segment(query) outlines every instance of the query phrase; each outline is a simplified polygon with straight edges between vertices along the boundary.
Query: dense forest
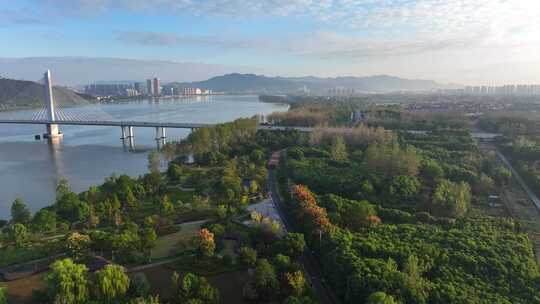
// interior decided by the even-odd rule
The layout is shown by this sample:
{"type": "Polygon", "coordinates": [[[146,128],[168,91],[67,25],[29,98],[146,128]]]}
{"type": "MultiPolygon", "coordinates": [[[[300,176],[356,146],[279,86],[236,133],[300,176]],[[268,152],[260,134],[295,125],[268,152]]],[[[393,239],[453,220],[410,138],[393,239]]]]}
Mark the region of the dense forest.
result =
{"type": "Polygon", "coordinates": [[[536,303],[540,301],[539,274],[532,247],[527,235],[520,232],[518,223],[508,219],[490,217],[482,214],[477,207],[486,204],[488,195],[507,183],[511,175],[509,171],[494,161],[494,155],[480,153],[473,141],[463,129],[424,135],[399,133],[396,138],[380,138],[376,144],[359,145],[339,135],[332,141],[315,144],[308,137],[303,144],[288,148],[280,171],[282,188],[282,193],[287,199],[291,212],[290,216],[297,220],[298,230],[303,232],[310,248],[316,250],[328,281],[344,303],[363,303],[374,297],[387,298],[386,303],[536,303]]]}

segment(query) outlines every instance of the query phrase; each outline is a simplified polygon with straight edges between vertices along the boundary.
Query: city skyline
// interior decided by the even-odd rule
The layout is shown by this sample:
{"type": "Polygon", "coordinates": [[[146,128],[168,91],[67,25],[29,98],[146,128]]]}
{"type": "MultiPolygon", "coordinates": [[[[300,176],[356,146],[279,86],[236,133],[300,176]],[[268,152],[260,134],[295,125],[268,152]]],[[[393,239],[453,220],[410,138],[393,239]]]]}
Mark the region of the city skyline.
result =
{"type": "MultiPolygon", "coordinates": [[[[439,82],[469,85],[540,84],[540,23],[535,15],[540,8],[540,4],[532,0],[516,1],[491,0],[469,1],[402,0],[370,1],[329,0],[325,1],[296,0],[290,1],[260,1],[248,3],[232,0],[194,2],[190,1],[117,1],[105,0],[94,2],[80,0],[70,1],[57,0],[47,1],[26,0],[11,2],[3,0],[0,12],[0,32],[7,47],[0,50],[0,58],[50,57],[55,58],[115,58],[109,68],[122,68],[121,60],[158,61],[174,64],[191,64],[194,68],[178,71],[178,79],[162,79],[167,80],[198,80],[229,72],[250,72],[275,76],[298,76],[313,75],[325,77],[378,75],[383,74],[415,79],[432,79],[439,82]]],[[[155,75],[166,74],[157,69],[155,75]]]]}

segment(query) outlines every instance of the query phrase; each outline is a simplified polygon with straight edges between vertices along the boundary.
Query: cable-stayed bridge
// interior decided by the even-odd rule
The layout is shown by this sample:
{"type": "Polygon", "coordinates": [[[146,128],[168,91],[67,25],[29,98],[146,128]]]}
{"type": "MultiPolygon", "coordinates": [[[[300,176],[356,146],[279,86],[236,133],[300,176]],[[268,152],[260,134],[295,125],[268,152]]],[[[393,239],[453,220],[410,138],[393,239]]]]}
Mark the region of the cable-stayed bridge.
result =
{"type": "Polygon", "coordinates": [[[8,119],[0,119],[0,124],[38,124],[46,126],[46,132],[43,137],[50,138],[63,137],[58,126],[63,125],[104,126],[113,126],[121,128],[122,139],[130,139],[134,137],[134,127],[150,127],[156,129],[156,140],[164,140],[166,136],[166,128],[172,128],[195,129],[207,126],[211,126],[213,124],[195,123],[161,122],[129,121],[116,119],[98,106],[89,104],[85,106],[83,110],[78,107],[66,107],[55,101],[50,70],[48,70],[39,82],[44,85],[44,102],[41,108],[31,111],[26,111],[22,114],[16,113],[8,119]]]}

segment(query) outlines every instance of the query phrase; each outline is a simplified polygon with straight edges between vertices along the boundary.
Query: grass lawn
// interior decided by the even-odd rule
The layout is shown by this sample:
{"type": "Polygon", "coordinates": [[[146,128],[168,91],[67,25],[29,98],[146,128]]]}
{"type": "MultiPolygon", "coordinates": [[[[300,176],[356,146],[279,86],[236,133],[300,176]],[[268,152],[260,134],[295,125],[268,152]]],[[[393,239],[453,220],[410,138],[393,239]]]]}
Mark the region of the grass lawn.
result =
{"type": "Polygon", "coordinates": [[[169,197],[173,203],[174,205],[178,201],[180,201],[184,203],[184,204],[188,203],[192,203],[193,199],[194,194],[195,196],[195,191],[183,191],[179,188],[178,187],[174,187],[167,190],[169,197]]]}
{"type": "Polygon", "coordinates": [[[0,286],[7,287],[8,299],[8,303],[22,303],[20,304],[32,303],[32,292],[35,290],[42,290],[46,288],[45,283],[43,279],[44,274],[38,274],[25,278],[13,281],[0,283],[0,286]]]}
{"type": "MultiPolygon", "coordinates": [[[[211,285],[219,289],[220,297],[220,303],[230,303],[241,304],[248,303],[243,299],[242,290],[244,285],[248,279],[248,275],[246,271],[233,271],[207,277],[207,278],[211,285]]],[[[165,265],[143,270],[151,285],[151,294],[160,294],[160,299],[166,299],[171,297],[174,295],[174,291],[171,280],[171,277],[174,271],[165,265]]],[[[182,276],[187,272],[182,271],[176,271],[182,276]]]]}
{"type": "Polygon", "coordinates": [[[233,240],[223,240],[223,249],[218,253],[222,255],[226,255],[230,256],[234,260],[236,260],[235,246],[236,246],[237,241],[233,240]]]}
{"type": "Polygon", "coordinates": [[[156,247],[152,251],[151,255],[152,259],[157,259],[167,257],[171,255],[175,251],[180,251],[183,249],[190,249],[190,242],[193,237],[197,236],[199,230],[201,226],[206,220],[200,220],[202,221],[197,221],[185,223],[180,225],[180,231],[167,235],[158,238],[156,242],[156,247]]]}

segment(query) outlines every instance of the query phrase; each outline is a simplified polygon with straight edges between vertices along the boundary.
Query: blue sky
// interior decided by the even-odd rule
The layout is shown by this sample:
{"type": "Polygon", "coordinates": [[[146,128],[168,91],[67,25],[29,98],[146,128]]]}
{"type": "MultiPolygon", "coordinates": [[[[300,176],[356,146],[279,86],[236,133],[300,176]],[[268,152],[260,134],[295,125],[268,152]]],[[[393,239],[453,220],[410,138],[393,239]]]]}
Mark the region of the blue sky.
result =
{"type": "Polygon", "coordinates": [[[433,79],[444,82],[487,84],[516,83],[540,83],[540,5],[538,0],[263,0],[256,1],[222,0],[0,0],[0,35],[2,43],[0,56],[9,58],[62,56],[105,57],[213,64],[252,69],[257,72],[273,75],[315,75],[326,76],[388,74],[412,78],[433,79]]]}

